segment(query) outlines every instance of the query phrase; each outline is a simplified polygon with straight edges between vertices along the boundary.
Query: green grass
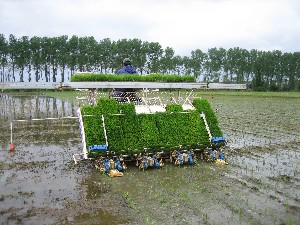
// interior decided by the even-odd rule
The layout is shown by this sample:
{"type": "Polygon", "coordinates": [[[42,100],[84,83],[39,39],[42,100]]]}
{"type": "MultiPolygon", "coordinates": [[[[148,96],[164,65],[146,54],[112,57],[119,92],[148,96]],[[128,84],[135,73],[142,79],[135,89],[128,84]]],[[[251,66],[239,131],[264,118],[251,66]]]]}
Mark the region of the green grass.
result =
{"type": "Polygon", "coordinates": [[[213,95],[218,96],[216,95],[241,96],[246,96],[265,97],[295,97],[300,98],[300,92],[264,92],[246,91],[242,91],[238,90],[234,91],[220,90],[204,90],[202,91],[195,91],[195,93],[203,95],[213,95]]]}

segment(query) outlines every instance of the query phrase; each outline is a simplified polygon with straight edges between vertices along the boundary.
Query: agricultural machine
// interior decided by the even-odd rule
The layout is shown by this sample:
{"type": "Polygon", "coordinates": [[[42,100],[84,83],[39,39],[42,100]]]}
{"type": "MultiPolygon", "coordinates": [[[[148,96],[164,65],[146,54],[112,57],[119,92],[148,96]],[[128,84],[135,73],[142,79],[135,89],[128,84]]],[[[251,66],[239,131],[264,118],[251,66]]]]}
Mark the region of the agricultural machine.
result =
{"type": "MultiPolygon", "coordinates": [[[[88,93],[85,97],[78,98],[87,100],[90,104],[80,107],[77,112],[80,124],[82,140],[82,153],[73,155],[75,163],[85,159],[94,159],[97,168],[111,176],[123,176],[122,171],[126,170],[128,164],[135,164],[139,169],[160,168],[167,162],[171,162],[176,165],[193,164],[199,157],[203,158],[209,148],[215,151],[225,144],[225,140],[219,127],[216,116],[207,99],[197,98],[192,94],[195,89],[245,89],[244,85],[236,85],[187,83],[129,82],[85,82],[85,86],[93,88],[76,89],[88,93]],[[121,93],[107,92],[107,96],[103,97],[99,96],[97,92],[100,88],[106,89],[123,88],[130,90],[121,93]],[[190,90],[185,96],[181,96],[180,90],[190,90]],[[177,90],[176,95],[171,90],[177,90]]],[[[77,86],[82,82],[71,83],[71,86],[77,86]]],[[[218,155],[224,156],[221,150],[218,155]]]]}
{"type": "Polygon", "coordinates": [[[73,158],[76,163],[82,160],[92,159],[98,169],[112,176],[122,176],[122,171],[126,169],[128,164],[134,164],[143,170],[150,168],[161,168],[166,162],[171,162],[177,165],[192,164],[199,158],[203,158],[206,152],[210,152],[212,159],[222,156],[222,152],[218,151],[219,147],[224,145],[226,141],[219,127],[216,116],[209,103],[206,99],[199,98],[194,95],[194,90],[209,89],[224,89],[239,90],[246,89],[246,85],[242,84],[198,83],[187,76],[187,80],[182,80],[182,76],[172,75],[159,76],[155,75],[140,76],[136,75],[124,75],[125,80],[119,80],[120,75],[79,74],[73,75],[71,83],[35,83],[31,82],[13,83],[1,83],[0,89],[67,89],[78,90],[78,100],[88,103],[77,109],[77,117],[79,121],[82,140],[82,151],[78,154],[74,154],[73,158]],[[121,93],[115,93],[113,89],[127,89],[121,93]],[[100,95],[100,93],[106,93],[105,97],[100,95]],[[183,90],[188,92],[182,94],[183,90]]]}

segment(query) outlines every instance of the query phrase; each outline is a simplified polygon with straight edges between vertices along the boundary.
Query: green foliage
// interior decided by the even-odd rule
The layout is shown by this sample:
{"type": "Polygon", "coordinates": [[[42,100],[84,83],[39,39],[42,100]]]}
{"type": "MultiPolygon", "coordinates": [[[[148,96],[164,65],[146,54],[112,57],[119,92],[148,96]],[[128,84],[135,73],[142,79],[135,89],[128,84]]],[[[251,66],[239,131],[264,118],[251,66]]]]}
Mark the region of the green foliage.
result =
{"type": "Polygon", "coordinates": [[[135,107],[133,103],[128,103],[130,104],[116,104],[119,106],[120,112],[120,113],[128,115],[135,115],[136,113],[135,107]]]}
{"type": "Polygon", "coordinates": [[[158,151],[163,147],[165,151],[172,151],[177,146],[182,145],[186,148],[203,148],[210,145],[210,143],[203,119],[200,116],[200,112],[204,111],[212,128],[213,136],[217,131],[220,132],[215,116],[211,110],[209,103],[206,101],[195,101],[197,110],[193,110],[183,111],[182,106],[174,104],[166,106],[167,111],[163,113],[149,114],[136,114],[134,104],[119,104],[113,99],[104,99],[98,99],[97,106],[86,106],[82,108],[83,119],[86,136],[87,147],[93,145],[105,144],[104,131],[102,124],[101,114],[104,116],[106,133],[108,138],[109,150],[113,151],[117,154],[126,153],[126,154],[143,152],[145,147],[150,152],[158,151]]]}
{"type": "Polygon", "coordinates": [[[183,111],[183,109],[181,105],[177,104],[170,104],[166,106],[166,111],[169,112],[179,112],[183,111]]]}
{"type": "Polygon", "coordinates": [[[192,82],[196,82],[195,77],[187,75],[182,76],[176,75],[154,74],[147,75],[129,74],[118,74],[120,75],[112,74],[93,74],[87,73],[85,74],[74,74],[71,79],[72,82],[85,82],[89,81],[92,82],[99,81],[119,82],[124,81],[128,81],[135,82],[133,81],[142,82],[171,82],[175,83],[184,82],[190,83],[192,82]]]}
{"type": "Polygon", "coordinates": [[[84,125],[86,140],[87,147],[96,144],[101,143],[105,143],[104,133],[103,132],[102,121],[100,112],[100,108],[96,106],[83,106],[81,110],[82,112],[84,125]]]}
{"type": "Polygon", "coordinates": [[[97,105],[99,108],[99,114],[116,114],[120,113],[119,110],[119,105],[116,104],[116,100],[112,98],[99,98],[97,101],[97,105]]]}
{"type": "Polygon", "coordinates": [[[156,122],[156,115],[154,114],[142,114],[138,115],[138,123],[140,126],[140,135],[141,147],[144,148],[150,148],[150,152],[154,151],[154,150],[159,148],[159,131],[156,122]]]}
{"type": "Polygon", "coordinates": [[[207,99],[194,99],[193,102],[193,104],[196,109],[199,113],[204,112],[208,124],[212,135],[214,137],[220,137],[223,135],[218,125],[218,121],[216,116],[211,107],[207,99]]]}

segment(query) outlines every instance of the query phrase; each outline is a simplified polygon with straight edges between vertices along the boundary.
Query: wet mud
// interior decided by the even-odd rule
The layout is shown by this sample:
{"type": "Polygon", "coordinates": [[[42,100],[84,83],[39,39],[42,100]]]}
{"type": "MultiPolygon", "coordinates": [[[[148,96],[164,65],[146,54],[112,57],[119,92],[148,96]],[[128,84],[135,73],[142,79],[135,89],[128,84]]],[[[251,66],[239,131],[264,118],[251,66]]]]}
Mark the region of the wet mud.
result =
{"type": "Polygon", "coordinates": [[[89,160],[75,165],[71,155],[81,152],[81,139],[77,119],[30,121],[31,118],[63,117],[67,115],[76,115],[78,103],[72,100],[49,97],[39,94],[1,94],[0,101],[0,224],[271,224],[300,224],[300,104],[300,96],[291,98],[225,95],[201,95],[209,100],[219,119],[220,125],[229,142],[226,149],[228,165],[222,166],[200,160],[194,165],[180,167],[166,163],[163,168],[140,171],[135,167],[129,167],[123,177],[111,178],[98,171],[89,160]],[[13,142],[15,146],[15,153],[9,151],[11,119],[30,119],[26,122],[13,122],[13,142]]]}

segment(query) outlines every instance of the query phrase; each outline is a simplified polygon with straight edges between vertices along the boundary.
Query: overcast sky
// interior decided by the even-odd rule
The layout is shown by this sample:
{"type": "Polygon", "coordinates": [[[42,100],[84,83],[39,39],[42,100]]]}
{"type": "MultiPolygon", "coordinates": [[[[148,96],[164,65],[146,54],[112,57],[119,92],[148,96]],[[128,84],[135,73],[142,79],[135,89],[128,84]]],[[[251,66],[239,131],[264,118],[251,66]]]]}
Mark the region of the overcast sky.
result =
{"type": "Polygon", "coordinates": [[[13,34],[17,37],[28,36],[53,37],[63,35],[76,35],[80,37],[85,36],[93,36],[97,41],[107,38],[117,41],[124,38],[131,39],[136,38],[144,41],[160,43],[163,48],[172,47],[177,55],[190,55],[192,50],[200,49],[206,53],[208,48],[218,47],[228,49],[232,47],[238,47],[247,49],[270,50],[278,49],[284,52],[295,52],[300,51],[300,0],[295,0],[0,0],[0,31],[8,40],[9,34],[13,34]]]}

